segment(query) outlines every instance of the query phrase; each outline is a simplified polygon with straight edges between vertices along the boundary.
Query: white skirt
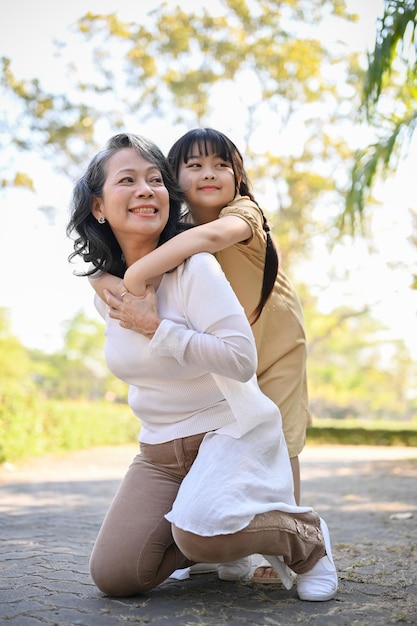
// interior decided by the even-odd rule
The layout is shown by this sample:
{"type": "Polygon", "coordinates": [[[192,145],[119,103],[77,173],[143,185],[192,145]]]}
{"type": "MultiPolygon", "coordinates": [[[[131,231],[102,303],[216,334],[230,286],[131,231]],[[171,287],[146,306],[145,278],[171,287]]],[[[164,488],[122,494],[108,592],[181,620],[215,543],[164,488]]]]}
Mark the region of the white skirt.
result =
{"type": "Polygon", "coordinates": [[[211,536],[234,533],[248,526],[255,515],[275,510],[300,513],[312,511],[311,507],[300,507],[295,504],[293,480],[290,462],[282,430],[280,419],[264,417],[262,423],[242,434],[238,434],[238,425],[231,425],[207,434],[204,438],[195,461],[182,483],[171,510],[166,516],[167,520],[184,530],[203,536],[211,536]]]}

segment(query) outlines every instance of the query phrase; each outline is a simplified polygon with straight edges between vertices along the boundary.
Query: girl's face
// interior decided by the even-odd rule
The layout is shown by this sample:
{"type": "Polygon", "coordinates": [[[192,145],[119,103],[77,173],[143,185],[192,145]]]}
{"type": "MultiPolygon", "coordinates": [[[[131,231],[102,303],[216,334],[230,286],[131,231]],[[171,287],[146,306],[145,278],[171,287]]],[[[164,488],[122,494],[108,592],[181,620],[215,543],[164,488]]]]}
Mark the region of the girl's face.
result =
{"type": "Polygon", "coordinates": [[[218,217],[220,210],[228,204],[235,197],[236,191],[235,177],[231,163],[222,159],[217,155],[211,152],[208,156],[200,154],[197,144],[195,145],[186,163],[182,162],[178,171],[178,181],[184,192],[186,201],[188,205],[195,223],[200,224],[212,221],[218,217]]]}
{"type": "Polygon", "coordinates": [[[155,165],[142,157],[132,148],[123,148],[111,156],[106,164],[106,179],[103,187],[102,198],[94,197],[93,202],[92,213],[97,220],[101,215],[106,219],[121,247],[124,253],[126,247],[134,247],[152,249],[156,246],[160,235],[167,222],[169,214],[169,194],[164,184],[161,173],[155,165]]]}

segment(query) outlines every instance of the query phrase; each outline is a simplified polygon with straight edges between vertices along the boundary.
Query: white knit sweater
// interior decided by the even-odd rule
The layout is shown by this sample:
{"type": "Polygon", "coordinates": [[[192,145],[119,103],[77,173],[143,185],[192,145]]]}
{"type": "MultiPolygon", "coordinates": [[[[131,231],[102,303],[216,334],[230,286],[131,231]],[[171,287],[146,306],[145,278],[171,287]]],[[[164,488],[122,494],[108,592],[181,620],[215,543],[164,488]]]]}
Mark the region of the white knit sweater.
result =
{"type": "Polygon", "coordinates": [[[294,502],[292,474],[278,407],[260,391],[256,378],[256,349],[251,329],[244,312],[215,258],[205,252],[193,256],[171,273],[165,274],[157,291],[159,315],[163,320],[153,338],[149,340],[138,333],[121,328],[119,322],[106,316],[106,305],[96,298],[96,306],[106,320],[106,360],[113,373],[130,384],[129,404],[142,423],[140,441],[153,444],[204,432],[208,433],[202,443],[196,460],[182,483],[172,509],[165,517],[180,528],[203,535],[227,534],[244,528],[255,514],[272,510],[309,511],[309,507],[297,507],[294,502]]]}
{"type": "Polygon", "coordinates": [[[129,403],[133,411],[140,419],[142,426],[140,440],[147,443],[159,443],[217,429],[236,420],[213,375],[226,376],[244,383],[254,376],[257,363],[256,351],[251,330],[243,310],[215,258],[208,253],[200,253],[189,259],[172,273],[165,273],[157,292],[159,314],[163,321],[152,339],[148,339],[136,332],[121,328],[118,321],[107,316],[107,308],[98,297],[95,304],[107,323],[105,351],[108,366],[115,375],[130,384],[129,403]]]}

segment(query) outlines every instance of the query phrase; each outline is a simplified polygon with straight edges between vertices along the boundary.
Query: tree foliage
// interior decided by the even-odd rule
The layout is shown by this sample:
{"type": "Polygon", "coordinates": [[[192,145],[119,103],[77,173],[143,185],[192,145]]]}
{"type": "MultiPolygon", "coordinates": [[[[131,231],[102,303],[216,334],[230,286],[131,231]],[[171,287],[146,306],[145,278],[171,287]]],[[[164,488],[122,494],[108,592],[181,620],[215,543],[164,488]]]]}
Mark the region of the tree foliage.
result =
{"type": "Polygon", "coordinates": [[[417,126],[417,50],[416,39],[417,17],[417,0],[385,0],[384,13],[378,23],[373,52],[368,56],[368,66],[364,80],[362,109],[367,120],[377,131],[377,140],[370,145],[357,151],[352,171],[350,188],[347,195],[346,211],[343,215],[343,220],[349,220],[352,227],[362,216],[375,180],[379,174],[383,175],[391,171],[405,153],[417,126]]]}
{"type": "Polygon", "coordinates": [[[45,354],[39,350],[30,351],[37,384],[45,396],[60,399],[88,399],[92,400],[105,398],[122,402],[126,402],[127,394],[127,385],[116,378],[109,371],[105,362],[103,347],[104,343],[104,324],[89,318],[80,310],[71,319],[67,320],[63,348],[52,354],[45,354]]]}
{"type": "Polygon", "coordinates": [[[24,389],[32,389],[30,377],[31,367],[30,359],[26,350],[23,346],[18,338],[13,335],[11,331],[10,316],[9,312],[5,307],[0,307],[0,387],[4,388],[15,385],[24,389]]]}
{"type": "MultiPolygon", "coordinates": [[[[3,57],[0,61],[0,85],[2,89],[4,106],[0,120],[0,143],[4,156],[10,159],[11,147],[15,147],[20,152],[31,152],[53,161],[57,170],[68,173],[75,172],[74,164],[78,164],[90,154],[92,146],[94,126],[92,117],[94,113],[92,108],[81,102],[73,102],[66,93],[45,92],[40,78],[22,79],[17,78],[12,69],[10,59],[3,57]]],[[[0,180],[0,187],[6,187],[11,184],[34,189],[34,181],[30,173],[18,170],[2,176],[0,180]]],[[[3,173],[8,173],[6,158],[3,173]]]]}
{"type": "MultiPolygon", "coordinates": [[[[78,21],[77,48],[83,52],[83,65],[68,66],[68,88],[63,94],[44,90],[40,79],[23,80],[15,77],[8,59],[3,59],[2,87],[11,100],[13,113],[8,120],[10,131],[7,140],[21,150],[34,150],[53,160],[55,166],[71,174],[79,163],[109,135],[121,129],[137,129],[145,135],[149,123],[156,118],[181,129],[212,124],[220,108],[233,122],[233,127],[221,127],[232,136],[244,154],[257,197],[264,198],[266,212],[271,215],[279,245],[288,263],[294,262],[297,254],[308,255],[312,233],[322,232],[329,242],[338,234],[333,224],[344,208],[344,194],[347,183],[346,161],[354,156],[344,126],[352,120],[360,85],[360,69],[356,58],[342,46],[327,45],[324,41],[324,19],[339,27],[356,18],[347,11],[345,0],[239,0],[219,0],[218,4],[187,12],[176,6],[161,4],[142,21],[129,22],[121,20],[117,14],[87,14],[78,21]],[[322,210],[319,223],[313,214],[317,205],[329,207],[325,218],[322,210]],[[298,128],[297,146],[288,140],[290,128],[298,128]]],[[[3,183],[14,179],[13,172],[3,183]]]]}
{"type": "Polygon", "coordinates": [[[383,90],[383,80],[389,78],[394,69],[394,62],[399,56],[405,67],[407,80],[413,81],[417,74],[417,56],[412,54],[412,47],[416,50],[416,41],[415,37],[416,27],[417,3],[413,0],[386,0],[384,14],[380,20],[376,35],[374,51],[369,58],[369,64],[364,83],[364,104],[368,112],[371,113],[371,108],[377,104],[383,90]]]}
{"type": "Polygon", "coordinates": [[[371,317],[369,309],[356,310],[345,307],[337,309],[325,314],[319,311],[312,295],[305,299],[305,313],[307,329],[309,360],[308,370],[312,415],[321,418],[346,418],[350,417],[366,420],[391,420],[395,414],[397,419],[410,420],[415,416],[417,407],[417,397],[410,395],[410,391],[417,388],[417,366],[412,360],[403,341],[384,338],[384,329],[381,323],[371,317]]]}

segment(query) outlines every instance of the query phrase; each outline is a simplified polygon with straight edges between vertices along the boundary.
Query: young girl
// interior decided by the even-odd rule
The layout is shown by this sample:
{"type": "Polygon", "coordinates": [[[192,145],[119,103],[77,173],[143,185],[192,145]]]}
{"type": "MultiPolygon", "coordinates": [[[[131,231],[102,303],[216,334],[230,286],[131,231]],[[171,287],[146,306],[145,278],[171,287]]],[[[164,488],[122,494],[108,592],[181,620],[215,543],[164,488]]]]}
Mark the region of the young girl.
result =
{"type": "MultiPolygon", "coordinates": [[[[278,256],[271,238],[266,218],[251,192],[241,153],[231,140],[222,133],[212,129],[196,129],[188,132],[173,145],[168,155],[169,163],[183,191],[189,212],[186,220],[193,222],[196,226],[181,233],[129,267],[118,290],[139,296],[143,294],[150,279],[177,266],[193,254],[204,251],[214,253],[244,309],[252,327],[258,354],[257,378],[262,391],[278,406],[282,414],[284,434],[290,458],[294,481],[294,494],[298,504],[300,499],[300,476],[298,456],[304,447],[307,427],[310,423],[306,376],[306,341],[301,304],[290,282],[278,264],[278,256]]],[[[269,568],[255,573],[263,580],[275,576],[269,568]]],[[[96,290],[101,279],[95,279],[96,290]]]]}

